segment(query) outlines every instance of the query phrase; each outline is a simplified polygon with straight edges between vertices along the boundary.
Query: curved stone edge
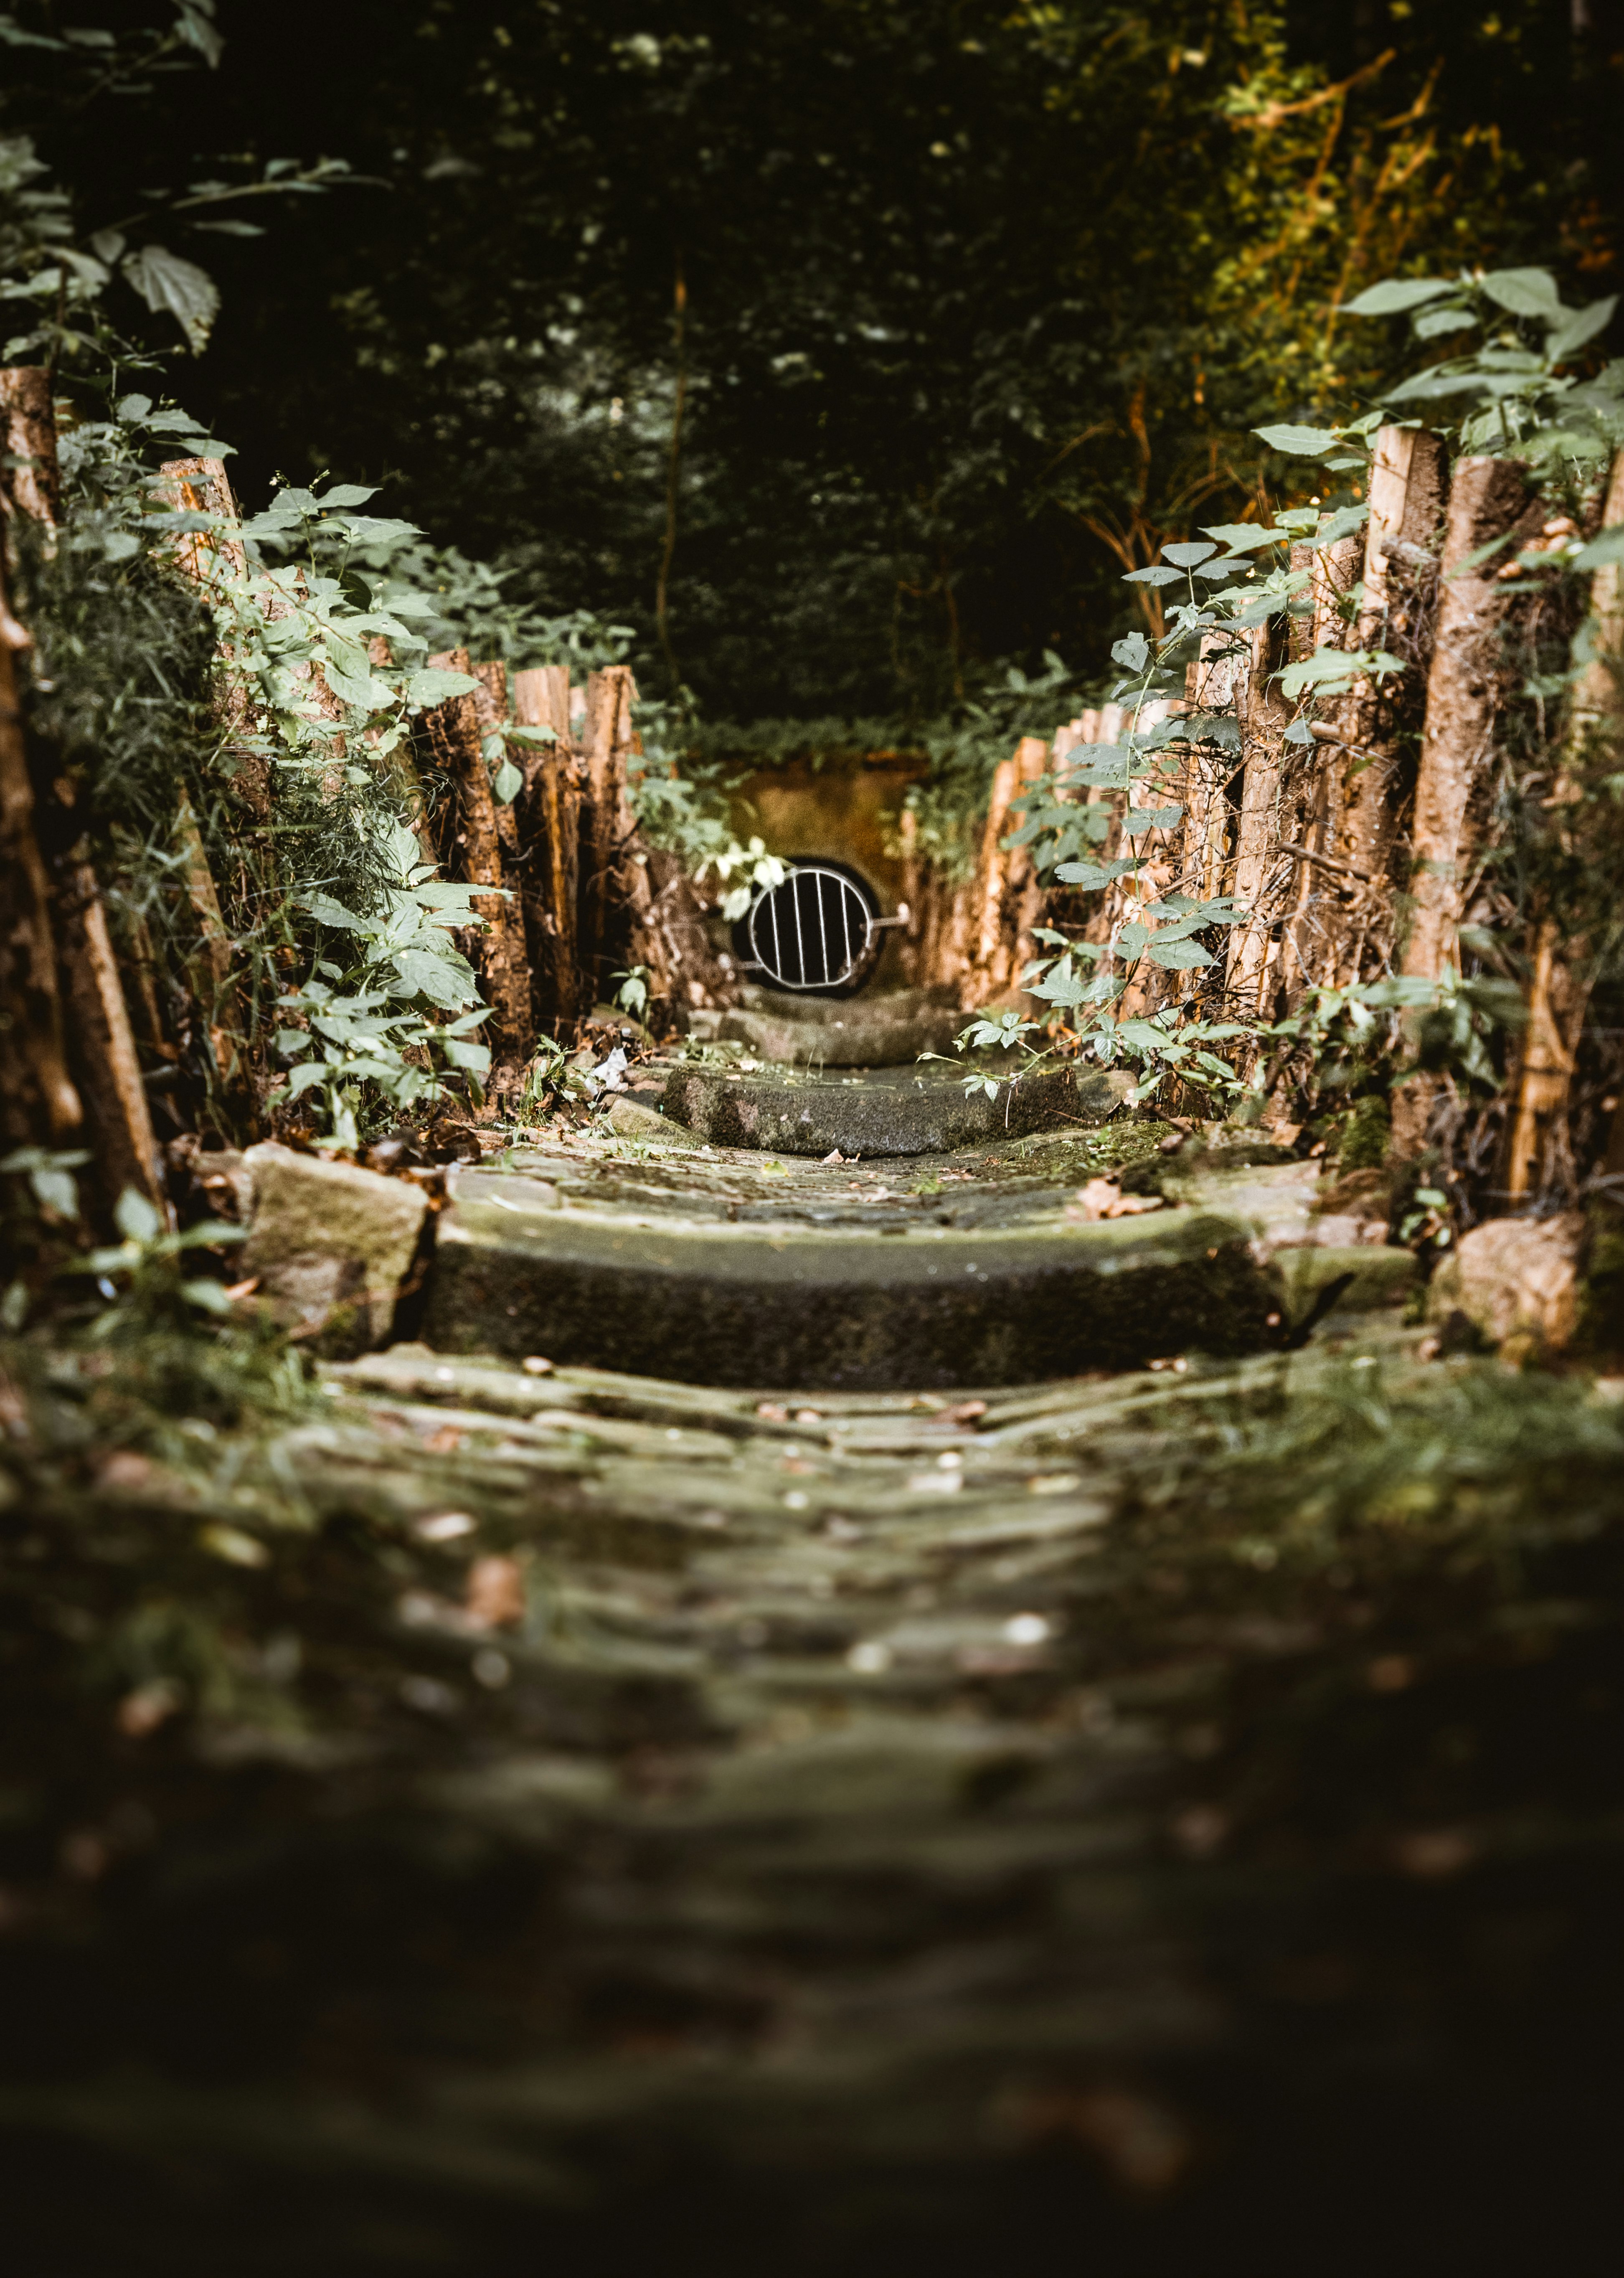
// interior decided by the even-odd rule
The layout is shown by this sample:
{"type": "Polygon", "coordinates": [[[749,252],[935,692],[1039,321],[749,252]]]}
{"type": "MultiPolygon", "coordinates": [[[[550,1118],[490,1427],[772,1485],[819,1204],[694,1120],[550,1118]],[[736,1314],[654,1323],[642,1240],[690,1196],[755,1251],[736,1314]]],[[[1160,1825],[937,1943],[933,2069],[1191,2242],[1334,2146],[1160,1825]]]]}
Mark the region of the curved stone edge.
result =
{"type": "Polygon", "coordinates": [[[966,1093],[957,1084],[938,1082],[914,1091],[895,1084],[809,1084],[798,1087],[699,1068],[677,1068],[667,1081],[662,1101],[664,1114],[714,1145],[818,1157],[837,1150],[847,1157],[902,1157],[942,1153],[1017,1137],[1055,1126],[1100,1127],[1119,1110],[1132,1081],[1116,1071],[1083,1072],[1066,1067],[1000,1085],[996,1097],[966,1093]]]}
{"type": "Polygon", "coordinates": [[[606,1366],[698,1383],[886,1389],[1022,1384],[1192,1349],[1233,1355],[1270,1344],[1285,1303],[1282,1278],[1245,1220],[1205,1211],[1094,1225],[1048,1224],[992,1234],[944,1230],[899,1238],[766,1227],[652,1227],[560,1210],[537,1196],[535,1208],[463,1196],[443,1214],[423,1334],[440,1350],[520,1356],[537,1352],[567,1366],[606,1366]]]}

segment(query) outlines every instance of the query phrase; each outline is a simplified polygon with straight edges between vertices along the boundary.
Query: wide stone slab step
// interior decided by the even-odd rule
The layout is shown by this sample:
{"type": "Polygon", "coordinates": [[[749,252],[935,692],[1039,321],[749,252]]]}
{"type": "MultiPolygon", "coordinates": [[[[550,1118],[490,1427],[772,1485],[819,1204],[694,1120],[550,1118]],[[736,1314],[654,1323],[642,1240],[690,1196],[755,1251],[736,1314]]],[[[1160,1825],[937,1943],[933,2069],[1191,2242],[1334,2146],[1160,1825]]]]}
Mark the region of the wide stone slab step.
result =
{"type": "Polygon", "coordinates": [[[995,1090],[966,1092],[958,1065],[927,1065],[868,1070],[857,1076],[678,1066],[668,1078],[661,1101],[665,1116],[715,1145],[823,1158],[835,1151],[850,1159],[942,1154],[1048,1129],[1099,1128],[1121,1107],[1132,1080],[1117,1072],[1061,1069],[1011,1081],[991,1070],[995,1090]]]}
{"type": "Polygon", "coordinates": [[[789,1066],[880,1068],[913,1064],[926,1052],[949,1053],[967,1017],[948,992],[906,990],[846,998],[745,989],[739,1005],[716,1017],[713,1032],[719,1041],[741,1043],[765,1059],[789,1066]]]}
{"type": "Polygon", "coordinates": [[[697,1384],[882,1389],[1010,1386],[1193,1350],[1231,1355],[1268,1349],[1327,1302],[1378,1306],[1401,1298],[1415,1270],[1409,1252],[1318,1242],[1313,1218],[1314,1165],[1210,1174],[1156,1211],[1091,1222],[1075,1203],[1073,1184],[1002,1176],[1005,1166],[982,1163],[983,1193],[960,1205],[947,1166],[907,1196],[873,1184],[836,1191],[836,1174],[734,1157],[701,1168],[691,1155],[636,1168],[604,1189],[569,1178],[465,1171],[453,1173],[450,1205],[441,1215],[423,1334],[433,1347],[660,1376],[697,1384]]]}

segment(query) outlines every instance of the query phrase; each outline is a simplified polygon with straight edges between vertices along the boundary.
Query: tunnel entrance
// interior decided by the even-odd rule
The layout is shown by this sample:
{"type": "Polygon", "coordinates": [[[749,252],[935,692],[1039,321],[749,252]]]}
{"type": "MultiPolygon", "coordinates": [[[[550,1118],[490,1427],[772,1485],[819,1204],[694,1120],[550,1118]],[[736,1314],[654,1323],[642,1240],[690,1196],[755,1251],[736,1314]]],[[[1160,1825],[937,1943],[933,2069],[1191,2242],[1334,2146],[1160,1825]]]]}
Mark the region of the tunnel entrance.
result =
{"type": "Polygon", "coordinates": [[[756,979],[768,988],[791,991],[851,991],[860,988],[872,972],[881,924],[877,901],[861,880],[843,867],[827,861],[797,861],[782,884],[762,891],[751,906],[745,922],[749,964],[756,979]]]}

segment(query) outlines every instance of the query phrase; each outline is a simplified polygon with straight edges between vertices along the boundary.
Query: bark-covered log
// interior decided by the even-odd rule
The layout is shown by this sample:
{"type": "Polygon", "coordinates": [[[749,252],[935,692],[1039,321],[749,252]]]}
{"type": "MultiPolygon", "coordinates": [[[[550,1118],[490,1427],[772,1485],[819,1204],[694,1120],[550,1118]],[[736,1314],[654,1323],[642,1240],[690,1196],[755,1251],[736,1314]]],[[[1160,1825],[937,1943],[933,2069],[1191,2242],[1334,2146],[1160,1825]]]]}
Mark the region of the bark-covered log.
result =
{"type": "Polygon", "coordinates": [[[163,1208],[162,1168],[121,979],[96,877],[88,860],[70,859],[57,875],[55,894],[61,992],[68,1017],[71,1067],[85,1112],[88,1134],[105,1194],[111,1201],[129,1187],[163,1208]]]}
{"type": "MultiPolygon", "coordinates": [[[[478,700],[471,692],[435,707],[425,716],[431,750],[454,789],[454,829],[450,833],[453,867],[469,883],[497,890],[474,898],[473,906],[486,925],[469,944],[492,1014],[485,1030],[492,1052],[492,1083],[499,1089],[526,1066],[534,1050],[535,1032],[522,906],[504,857],[501,832],[484,750],[478,700]]],[[[460,649],[430,658],[429,668],[469,673],[468,652],[460,649]]]]}
{"type": "Polygon", "coordinates": [[[22,717],[16,659],[29,639],[7,604],[4,551],[0,547],[0,1129],[9,1146],[66,1144],[81,1128],[82,1105],[68,1070],[49,879],[35,830],[34,801],[22,717]]]}
{"type": "Polygon", "coordinates": [[[577,954],[580,799],[577,761],[570,745],[569,681],[565,668],[541,668],[519,672],[515,677],[515,715],[521,725],[551,728],[555,740],[549,745],[527,748],[522,762],[527,780],[522,800],[522,907],[533,975],[533,1000],[540,1027],[552,1032],[576,1019],[581,998],[577,954]]]}
{"type": "Polygon", "coordinates": [[[1237,713],[1241,737],[1242,768],[1231,890],[1237,903],[1249,913],[1246,925],[1231,932],[1226,978],[1230,1010],[1247,1016],[1261,1013],[1272,985],[1272,931],[1284,897],[1296,883],[1288,859],[1284,868],[1280,849],[1285,782],[1284,732],[1291,712],[1274,677],[1277,654],[1272,627],[1266,624],[1250,630],[1245,672],[1236,674],[1237,713]]]}
{"type": "MultiPolygon", "coordinates": [[[[1393,951],[1397,899],[1393,868],[1414,774],[1392,724],[1392,705],[1369,680],[1361,680],[1339,707],[1335,722],[1343,743],[1332,790],[1330,840],[1324,850],[1358,886],[1337,921],[1334,959],[1324,978],[1338,987],[1357,980],[1372,956],[1379,966],[1393,951]]],[[[1414,622],[1435,570],[1448,487],[1447,462],[1440,439],[1413,428],[1383,427],[1376,436],[1363,563],[1363,595],[1351,646],[1399,653],[1414,646],[1418,629],[1414,622]]]]}
{"type": "Polygon", "coordinates": [[[621,859],[622,888],[631,915],[631,961],[647,968],[651,1005],[667,1004],[679,1017],[691,1011],[736,1003],[738,986],[732,975],[722,967],[712,948],[702,912],[680,857],[668,850],[644,847],[636,834],[621,859]]]}
{"type": "MultiPolygon", "coordinates": [[[[1555,921],[1547,914],[1537,928],[1505,1167],[1508,1195],[1518,1200],[1554,1179],[1567,1184],[1573,1172],[1567,1120],[1581,1036],[1595,980],[1592,944],[1582,938],[1565,939],[1555,921]]],[[[1587,661],[1570,700],[1567,767],[1556,789],[1559,806],[1569,807],[1580,793],[1582,776],[1597,732],[1624,715],[1624,578],[1617,564],[1605,564],[1592,577],[1590,612],[1582,637],[1587,661]]],[[[1614,459],[1601,516],[1604,528],[1624,524],[1624,451],[1614,459]]],[[[1610,771],[1617,761],[1609,750],[1601,763],[1610,771]]],[[[1624,1110],[1620,1110],[1620,1136],[1624,1137],[1624,1110]]]]}
{"type": "Polygon", "coordinates": [[[579,899],[580,1013],[586,1014],[606,992],[614,946],[613,921],[619,850],[629,837],[630,817],[626,802],[626,762],[631,739],[631,708],[637,692],[630,669],[618,665],[589,677],[583,743],[585,779],[581,813],[579,899]]]}
{"type": "Polygon", "coordinates": [[[7,462],[0,475],[0,506],[46,528],[54,528],[60,516],[60,485],[54,410],[50,372],[42,366],[20,366],[0,369],[0,454],[7,462]]]}
{"type": "MultiPolygon", "coordinates": [[[[54,1138],[69,1135],[81,1119],[106,1202],[112,1203],[127,1186],[163,1206],[160,1165],[119,970],[97,881],[79,839],[70,797],[53,798],[46,845],[40,841],[16,665],[29,639],[11,615],[0,574],[0,807],[4,807],[7,883],[19,890],[20,930],[8,929],[6,986],[0,1010],[20,1028],[20,1073],[54,1138]],[[55,953],[55,990],[46,966],[55,953]]],[[[54,415],[44,374],[16,367],[3,376],[8,447],[27,465],[9,470],[5,489],[8,509],[50,528],[59,508],[54,415]]]]}
{"type": "Polygon", "coordinates": [[[1441,570],[1441,585],[1412,829],[1411,921],[1401,967],[1407,975],[1437,981],[1458,959],[1457,936],[1465,884],[1472,874],[1482,839],[1496,722],[1507,685],[1503,639],[1513,601],[1497,574],[1503,561],[1479,558],[1483,548],[1516,531],[1529,504],[1528,470],[1515,462],[1478,456],[1460,462],[1452,482],[1441,570]]]}
{"type": "MultiPolygon", "coordinates": [[[[1510,552],[1486,553],[1497,540],[1509,540],[1513,551],[1524,521],[1531,535],[1542,510],[1530,503],[1528,470],[1513,462],[1478,456],[1460,462],[1453,474],[1441,566],[1440,592],[1414,804],[1409,929],[1400,967],[1407,976],[1438,982],[1459,963],[1458,931],[1468,884],[1475,873],[1485,832],[1496,726],[1508,686],[1505,639],[1513,601],[1498,573],[1510,552]]],[[[1420,1072],[1394,1089],[1391,1143],[1399,1158],[1416,1154],[1424,1143],[1437,1082],[1420,1072]]]]}

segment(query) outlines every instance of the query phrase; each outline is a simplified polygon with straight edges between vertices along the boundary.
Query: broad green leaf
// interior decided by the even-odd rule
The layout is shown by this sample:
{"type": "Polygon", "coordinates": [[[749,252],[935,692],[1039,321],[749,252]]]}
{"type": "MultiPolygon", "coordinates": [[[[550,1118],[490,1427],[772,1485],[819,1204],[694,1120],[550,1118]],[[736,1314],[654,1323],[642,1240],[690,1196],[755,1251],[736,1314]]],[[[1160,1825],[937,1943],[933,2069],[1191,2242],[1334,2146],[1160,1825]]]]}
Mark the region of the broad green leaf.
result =
{"type": "Polygon", "coordinates": [[[202,353],[220,306],[218,290],[205,271],[157,245],[149,245],[126,256],[121,265],[123,275],[152,311],[174,315],[193,353],[202,353]]]}
{"type": "Polygon", "coordinates": [[[1291,531],[1277,528],[1262,528],[1255,524],[1206,525],[1207,533],[1234,554],[1240,554],[1268,544],[1290,542],[1291,531]]]}
{"type": "MultiPolygon", "coordinates": [[[[369,517],[347,515],[345,519],[351,539],[358,546],[395,546],[423,534],[419,526],[398,519],[369,517]]],[[[398,608],[405,607],[403,602],[397,600],[393,605],[398,608]]]]}
{"type": "Polygon", "coordinates": [[[1337,447],[1339,438],[1333,431],[1288,423],[1253,430],[1271,449],[1290,455],[1318,456],[1337,447]]]}
{"type": "Polygon", "coordinates": [[[1369,508],[1368,503],[1342,508],[1323,518],[1310,542],[1315,551],[1323,550],[1365,526],[1369,520],[1369,508]]]}
{"type": "Polygon", "coordinates": [[[1142,671],[1148,657],[1148,649],[1146,638],[1135,631],[1115,644],[1110,651],[1112,661],[1127,671],[1136,674],[1142,671]]]}
{"type": "Polygon", "coordinates": [[[1415,320],[1412,330],[1418,340],[1428,340],[1468,328],[1477,320],[1468,303],[1463,302],[1428,310],[1415,320]]]}
{"type": "Polygon", "coordinates": [[[126,1188],[119,1196],[113,1212],[116,1227],[126,1242],[145,1244],[153,1242],[164,1229],[164,1219],[152,1202],[134,1189],[126,1188]]]}
{"type": "Polygon", "coordinates": [[[1192,940],[1185,939],[1165,942],[1159,939],[1150,944],[1148,953],[1151,961],[1170,971],[1185,971],[1212,965],[1215,961],[1212,956],[1192,940]]]}
{"type": "Polygon", "coordinates": [[[392,960],[401,982],[401,993],[408,997],[422,996],[443,1009],[458,1013],[478,995],[469,969],[462,960],[433,955],[409,948],[398,952],[392,960]]]}
{"type": "Polygon", "coordinates": [[[1181,581],[1182,573],[1175,569],[1161,567],[1148,567],[1127,573],[1123,582],[1141,583],[1155,585],[1162,585],[1181,581]]]}
{"type": "Polygon", "coordinates": [[[509,760],[505,760],[492,777],[492,789],[493,797],[499,805],[509,805],[523,786],[524,779],[522,770],[509,760]]]}
{"type": "Polygon", "coordinates": [[[482,1074],[488,1070],[491,1063],[491,1049],[482,1043],[468,1042],[458,1038],[446,1037],[442,1048],[446,1059],[453,1066],[482,1074]]]}
{"type": "Polygon", "coordinates": [[[1546,340],[1546,355],[1552,364],[1562,363],[1606,328],[1619,303],[1616,295],[1591,303],[1582,310],[1564,316],[1566,320],[1551,332],[1546,340]]]}
{"type": "Polygon", "coordinates": [[[312,1086],[323,1082],[337,1072],[323,1060],[301,1064],[291,1072],[289,1079],[289,1097],[297,1097],[312,1086]]]}
{"type": "Polygon", "coordinates": [[[181,1296],[190,1303],[200,1310],[208,1311],[220,1317],[229,1316],[233,1311],[233,1301],[229,1298],[221,1284],[215,1280],[198,1278],[184,1281],[181,1286],[181,1296]]]}
{"type": "Polygon", "coordinates": [[[1175,825],[1184,812],[1182,806],[1174,805],[1151,809],[1130,809],[1124,817],[1122,825],[1124,835],[1130,837],[1140,836],[1155,829],[1168,829],[1175,825]]]}
{"type": "Polygon", "coordinates": [[[1500,306],[1515,315],[1555,321],[1562,313],[1557,285],[1550,273],[1541,269],[1525,268],[1488,272],[1480,280],[1481,288],[1500,306]]]}
{"type": "Polygon", "coordinates": [[[1368,288],[1342,307],[1343,312],[1367,317],[1404,313],[1458,288],[1448,280],[1424,279],[1384,280],[1368,288]]]}
{"type": "Polygon", "coordinates": [[[298,896],[301,906],[321,924],[335,929],[363,933],[369,929],[369,921],[358,916],[332,897],[317,889],[298,896]]]}
{"type": "Polygon", "coordinates": [[[412,673],[406,680],[406,695],[409,703],[427,708],[431,708],[453,699],[474,692],[481,684],[471,675],[439,669],[425,669],[412,673]]]}
{"type": "Polygon", "coordinates": [[[1163,560],[1183,569],[1192,568],[1208,559],[1216,549],[1213,543],[1181,543],[1163,546],[1161,550],[1163,560]]]}
{"type": "Polygon", "coordinates": [[[1587,571],[1624,562],[1624,524],[1616,524],[1599,532],[1577,555],[1571,557],[1570,567],[1587,571]]]}
{"type": "Polygon", "coordinates": [[[37,1201],[60,1216],[71,1219],[78,1218],[80,1211],[76,1181],[69,1171],[49,1166],[33,1170],[29,1174],[30,1187],[37,1201]]]}
{"type": "Polygon", "coordinates": [[[364,486],[350,484],[341,484],[333,486],[319,496],[318,504],[328,510],[357,507],[377,493],[377,486],[364,486]]]}

